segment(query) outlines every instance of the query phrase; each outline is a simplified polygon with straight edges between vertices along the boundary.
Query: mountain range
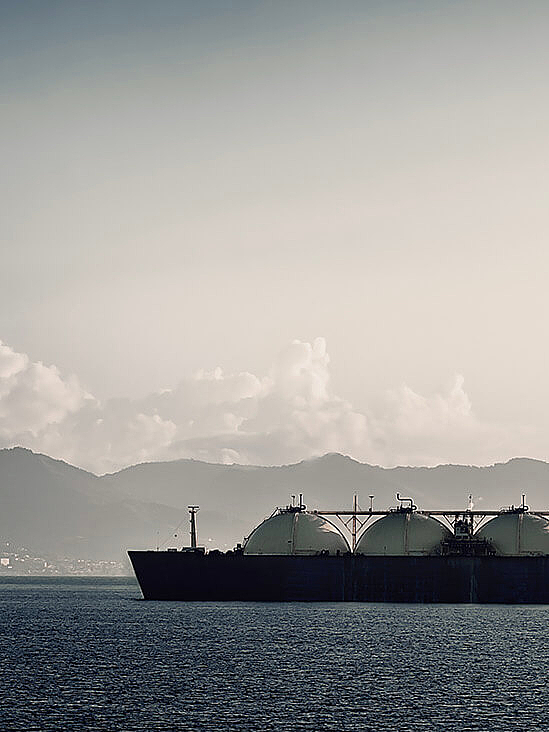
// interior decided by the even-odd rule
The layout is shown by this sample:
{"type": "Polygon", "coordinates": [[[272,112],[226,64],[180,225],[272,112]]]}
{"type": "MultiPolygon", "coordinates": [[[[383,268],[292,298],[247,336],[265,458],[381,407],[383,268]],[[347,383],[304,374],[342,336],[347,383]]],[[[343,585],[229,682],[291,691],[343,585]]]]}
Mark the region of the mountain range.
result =
{"type": "Polygon", "coordinates": [[[43,556],[122,561],[128,548],[150,548],[188,544],[188,504],[200,505],[198,517],[199,542],[211,548],[230,549],[278,506],[286,505],[292,496],[303,492],[305,502],[310,509],[350,509],[355,492],[363,509],[369,507],[369,495],[374,495],[374,508],[383,509],[396,505],[395,493],[412,497],[420,509],[466,509],[469,494],[473,495],[476,508],[495,509],[520,502],[523,492],[530,507],[538,510],[549,508],[549,464],[538,460],[519,458],[485,467],[454,465],[385,468],[361,463],[340,454],[329,454],[292,465],[269,467],[214,464],[191,460],[139,464],[108,475],[98,476],[59,460],[19,447],[0,450],[0,537],[43,556]]]}

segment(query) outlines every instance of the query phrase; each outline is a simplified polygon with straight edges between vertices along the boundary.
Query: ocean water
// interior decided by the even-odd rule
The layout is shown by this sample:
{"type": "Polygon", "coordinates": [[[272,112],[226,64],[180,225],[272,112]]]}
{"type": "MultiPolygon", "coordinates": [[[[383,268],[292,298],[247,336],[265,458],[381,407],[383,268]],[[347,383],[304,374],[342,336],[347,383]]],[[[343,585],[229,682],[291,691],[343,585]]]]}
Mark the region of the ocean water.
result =
{"type": "Polygon", "coordinates": [[[549,729],[549,607],[347,604],[174,603],[141,601],[137,584],[131,579],[11,578],[0,581],[0,729],[48,732],[96,730],[120,731],[189,730],[235,731],[256,730],[359,730],[524,731],[549,729]]]}

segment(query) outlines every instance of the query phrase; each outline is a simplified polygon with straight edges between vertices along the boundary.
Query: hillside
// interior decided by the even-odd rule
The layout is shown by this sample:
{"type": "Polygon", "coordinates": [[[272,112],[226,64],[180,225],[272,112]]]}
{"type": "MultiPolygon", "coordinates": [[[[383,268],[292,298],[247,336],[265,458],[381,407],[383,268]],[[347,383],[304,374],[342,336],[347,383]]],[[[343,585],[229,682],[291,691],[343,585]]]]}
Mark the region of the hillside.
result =
{"type": "Polygon", "coordinates": [[[308,506],[313,509],[350,507],[353,494],[358,493],[361,505],[366,509],[370,493],[374,495],[376,509],[395,506],[395,492],[413,496],[420,508],[466,508],[468,494],[473,494],[477,508],[495,508],[519,502],[521,493],[526,493],[531,508],[549,508],[549,464],[539,461],[522,458],[486,467],[448,465],[431,468],[402,467],[389,469],[363,464],[336,453],[288,466],[262,467],[212,464],[191,460],[136,465],[114,474],[100,477],[57,460],[20,448],[0,450],[0,536],[45,554],[96,559],[122,559],[127,548],[152,548],[158,543],[166,545],[187,543],[187,504],[198,504],[201,508],[198,518],[199,541],[210,547],[231,548],[277,506],[287,504],[291,494],[303,493],[308,506]]]}
{"type": "Polygon", "coordinates": [[[165,529],[173,520],[173,509],[153,503],[133,499],[92,474],[64,463],[22,448],[0,450],[0,536],[5,541],[24,546],[31,552],[54,558],[63,556],[91,559],[122,559],[124,546],[145,543],[149,545],[154,543],[158,528],[165,529]]]}

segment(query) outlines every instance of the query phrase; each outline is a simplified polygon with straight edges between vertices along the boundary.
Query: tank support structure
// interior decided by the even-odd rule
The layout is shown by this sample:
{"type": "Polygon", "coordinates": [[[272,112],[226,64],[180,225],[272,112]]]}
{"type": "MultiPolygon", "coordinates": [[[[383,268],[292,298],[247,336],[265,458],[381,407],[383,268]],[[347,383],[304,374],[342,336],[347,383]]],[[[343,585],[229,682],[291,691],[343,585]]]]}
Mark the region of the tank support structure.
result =
{"type": "MultiPolygon", "coordinates": [[[[357,518],[360,516],[372,514],[372,510],[368,511],[361,511],[358,502],[358,494],[353,495],[353,507],[351,511],[327,511],[317,510],[311,512],[320,515],[335,515],[343,525],[351,533],[351,546],[353,553],[356,547],[358,532],[363,528],[367,521],[357,518]],[[349,518],[342,518],[342,516],[349,516],[349,518]]],[[[373,496],[370,496],[370,506],[372,507],[373,496]]]]}
{"type": "MultiPolygon", "coordinates": [[[[526,512],[530,509],[525,502],[525,495],[522,495],[522,500],[520,506],[510,506],[499,511],[479,510],[473,510],[472,496],[470,496],[467,510],[418,510],[411,498],[402,497],[397,492],[397,500],[401,503],[398,508],[389,510],[373,511],[373,495],[369,495],[370,505],[369,510],[361,510],[358,503],[358,494],[353,495],[352,509],[314,510],[310,513],[326,516],[335,516],[350,533],[352,552],[356,547],[358,534],[362,528],[368,524],[371,518],[386,516],[396,512],[414,512],[425,516],[442,517],[455,535],[464,538],[467,533],[469,539],[488,517],[495,517],[506,511],[518,513],[526,512]],[[405,501],[408,505],[403,505],[405,501]]],[[[549,517],[549,511],[532,511],[536,515],[549,517]]]]}

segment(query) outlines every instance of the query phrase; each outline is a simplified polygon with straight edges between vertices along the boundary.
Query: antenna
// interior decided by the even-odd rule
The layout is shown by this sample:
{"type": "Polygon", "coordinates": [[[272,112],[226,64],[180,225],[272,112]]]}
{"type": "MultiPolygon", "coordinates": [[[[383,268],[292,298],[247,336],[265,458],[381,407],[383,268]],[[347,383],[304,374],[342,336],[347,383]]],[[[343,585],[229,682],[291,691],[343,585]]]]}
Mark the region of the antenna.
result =
{"type": "Polygon", "coordinates": [[[373,495],[369,495],[370,502],[370,506],[369,509],[371,513],[373,510],[373,503],[375,496],[373,495]]]}
{"type": "Polygon", "coordinates": [[[352,549],[354,553],[356,547],[357,531],[357,517],[356,513],[358,509],[358,495],[354,493],[353,500],[353,507],[352,524],[352,528],[351,532],[352,536],[352,549]]]}
{"type": "Polygon", "coordinates": [[[190,517],[190,544],[191,548],[197,548],[197,541],[196,518],[196,514],[199,510],[199,506],[193,506],[188,506],[190,517]]]}

